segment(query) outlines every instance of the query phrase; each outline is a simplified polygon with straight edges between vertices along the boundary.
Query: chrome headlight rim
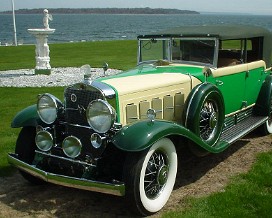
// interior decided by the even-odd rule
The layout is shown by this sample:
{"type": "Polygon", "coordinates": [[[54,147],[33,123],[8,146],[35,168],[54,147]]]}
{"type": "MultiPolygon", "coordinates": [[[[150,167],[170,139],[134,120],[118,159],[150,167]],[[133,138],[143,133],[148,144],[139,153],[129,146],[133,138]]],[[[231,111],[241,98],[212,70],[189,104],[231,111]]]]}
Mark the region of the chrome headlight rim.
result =
{"type": "Polygon", "coordinates": [[[39,95],[37,103],[37,112],[40,118],[43,122],[47,124],[51,124],[54,123],[57,118],[58,110],[60,106],[61,105],[62,105],[61,101],[54,96],[48,93],[44,93],[44,94],[39,95]],[[51,108],[48,107],[46,111],[44,113],[45,108],[43,108],[46,104],[51,106],[51,108]],[[42,99],[45,102],[41,103],[42,99]],[[49,109],[50,111],[49,113],[48,111],[49,109]],[[42,105],[43,104],[45,105],[42,105]],[[49,115],[51,116],[48,116],[49,115]]]}
{"type": "Polygon", "coordinates": [[[65,138],[62,143],[62,149],[65,155],[68,157],[73,159],[77,157],[81,154],[82,146],[81,140],[74,136],[69,136],[65,138]]]}
{"type": "Polygon", "coordinates": [[[53,146],[53,137],[51,133],[45,130],[41,130],[39,131],[38,131],[35,137],[35,143],[39,150],[40,148],[40,150],[45,152],[50,151],[53,146]]]}
{"type": "MultiPolygon", "coordinates": [[[[115,121],[116,116],[116,112],[114,108],[106,101],[101,99],[98,99],[91,101],[88,106],[86,112],[86,117],[89,124],[92,129],[96,132],[101,133],[105,133],[109,131],[112,127],[115,121]],[[106,110],[107,110],[108,114],[104,114],[105,116],[109,116],[109,120],[107,120],[107,126],[103,128],[100,128],[95,121],[92,120],[93,117],[90,116],[90,113],[96,108],[93,108],[95,104],[102,104],[102,108],[104,105],[106,110]]],[[[103,114],[102,114],[99,116],[103,116],[103,114]]]]}

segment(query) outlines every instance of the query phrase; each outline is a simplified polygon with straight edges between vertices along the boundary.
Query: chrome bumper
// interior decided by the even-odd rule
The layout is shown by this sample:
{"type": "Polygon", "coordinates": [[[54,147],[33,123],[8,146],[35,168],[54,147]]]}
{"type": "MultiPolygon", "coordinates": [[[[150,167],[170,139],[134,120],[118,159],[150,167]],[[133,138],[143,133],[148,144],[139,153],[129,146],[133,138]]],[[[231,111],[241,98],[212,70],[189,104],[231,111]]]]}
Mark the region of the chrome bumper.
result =
{"type": "Polygon", "coordinates": [[[125,194],[125,187],[124,183],[107,183],[98,181],[88,180],[83,178],[67,177],[69,176],[60,175],[43,171],[43,170],[36,168],[35,165],[30,165],[18,159],[16,154],[8,154],[8,162],[13,165],[19,169],[28,173],[47,182],[63,186],[92,191],[115,195],[120,196],[124,196],[125,194]]]}

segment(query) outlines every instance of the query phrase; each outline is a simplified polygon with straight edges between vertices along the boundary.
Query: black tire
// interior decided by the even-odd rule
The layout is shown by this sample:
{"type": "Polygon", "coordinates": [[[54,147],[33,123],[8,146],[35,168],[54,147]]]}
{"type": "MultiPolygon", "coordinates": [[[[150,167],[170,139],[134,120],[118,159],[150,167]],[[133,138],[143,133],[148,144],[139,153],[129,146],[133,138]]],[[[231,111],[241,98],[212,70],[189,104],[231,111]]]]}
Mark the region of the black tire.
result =
{"type": "MultiPolygon", "coordinates": [[[[224,118],[225,114],[223,97],[221,93],[218,88],[213,85],[208,83],[204,83],[194,88],[188,97],[185,103],[185,109],[183,115],[184,126],[197,135],[206,143],[211,146],[215,146],[221,134],[224,122],[224,118]]],[[[191,143],[190,147],[191,147],[192,152],[199,156],[203,156],[210,152],[205,150],[198,146],[191,143]]]]}
{"type": "Polygon", "coordinates": [[[267,135],[272,134],[272,92],[270,95],[270,100],[269,113],[269,117],[265,124],[264,123],[261,127],[262,133],[263,135],[267,135]]]}
{"type": "MultiPolygon", "coordinates": [[[[19,134],[18,139],[17,137],[15,152],[18,156],[19,159],[24,162],[29,164],[33,164],[32,163],[34,159],[36,146],[35,143],[35,139],[36,131],[35,127],[23,127],[19,134]]],[[[31,183],[36,185],[44,183],[44,181],[25,172],[21,170],[19,170],[19,171],[24,178],[31,183]]]]}
{"type": "Polygon", "coordinates": [[[175,147],[171,140],[167,138],[163,138],[152,145],[150,148],[140,152],[131,153],[127,156],[123,174],[126,188],[126,197],[128,202],[133,210],[140,215],[145,216],[153,214],[157,212],[166,204],[173,189],[175,182],[177,170],[177,156],[175,147]]]}

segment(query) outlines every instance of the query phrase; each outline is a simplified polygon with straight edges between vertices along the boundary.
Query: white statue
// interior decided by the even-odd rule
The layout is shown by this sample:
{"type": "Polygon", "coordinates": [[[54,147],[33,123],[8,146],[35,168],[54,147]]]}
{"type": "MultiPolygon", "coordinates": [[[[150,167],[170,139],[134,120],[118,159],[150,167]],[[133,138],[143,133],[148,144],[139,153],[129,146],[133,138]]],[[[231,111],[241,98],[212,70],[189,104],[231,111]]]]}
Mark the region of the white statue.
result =
{"type": "Polygon", "coordinates": [[[48,13],[48,10],[46,9],[44,9],[44,15],[43,22],[45,29],[50,29],[49,26],[49,20],[52,21],[53,19],[52,15],[48,13]]]}

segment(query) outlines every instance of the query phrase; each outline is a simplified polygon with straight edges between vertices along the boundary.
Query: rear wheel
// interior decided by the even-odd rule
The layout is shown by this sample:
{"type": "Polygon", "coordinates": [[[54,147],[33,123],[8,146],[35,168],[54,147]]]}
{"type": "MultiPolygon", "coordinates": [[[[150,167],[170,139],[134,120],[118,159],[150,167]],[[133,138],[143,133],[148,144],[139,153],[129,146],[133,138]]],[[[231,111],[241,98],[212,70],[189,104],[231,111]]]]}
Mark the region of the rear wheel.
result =
{"type": "Polygon", "coordinates": [[[271,92],[270,103],[269,117],[268,119],[265,124],[264,123],[262,130],[263,128],[263,134],[266,135],[272,134],[272,94],[271,92]]]}
{"type": "MultiPolygon", "coordinates": [[[[16,144],[15,152],[18,156],[19,159],[24,162],[30,164],[32,164],[33,160],[34,160],[36,144],[35,146],[35,139],[36,131],[35,127],[23,127],[20,133],[19,134],[16,144]]],[[[42,184],[43,182],[42,180],[35,177],[21,170],[19,170],[22,176],[28,181],[33,184],[42,184]]]]}
{"type": "Polygon", "coordinates": [[[124,177],[126,188],[126,198],[134,210],[141,215],[150,215],[159,211],[166,203],[174,187],[177,170],[177,156],[175,147],[171,140],[167,138],[163,138],[155,143],[148,149],[141,152],[134,153],[130,153],[127,157],[124,170],[124,177]]]}

